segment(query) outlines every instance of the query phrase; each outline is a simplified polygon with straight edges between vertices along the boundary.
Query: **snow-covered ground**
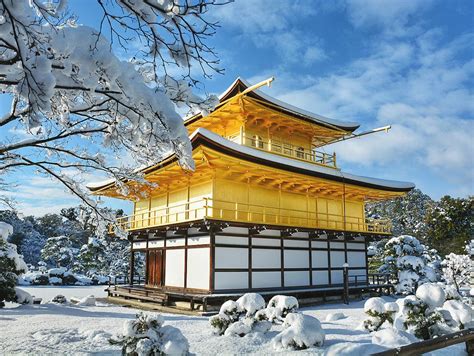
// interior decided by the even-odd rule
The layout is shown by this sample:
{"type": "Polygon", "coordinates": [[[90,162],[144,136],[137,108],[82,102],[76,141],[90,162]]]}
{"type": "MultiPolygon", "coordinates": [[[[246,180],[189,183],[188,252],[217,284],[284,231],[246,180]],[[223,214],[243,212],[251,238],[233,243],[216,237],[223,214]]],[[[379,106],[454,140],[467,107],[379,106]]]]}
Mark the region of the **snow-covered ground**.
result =
{"type": "MultiPolygon", "coordinates": [[[[0,353],[45,354],[89,354],[93,353],[108,354],[120,354],[119,347],[108,345],[108,338],[122,329],[123,322],[134,317],[138,310],[99,302],[93,307],[66,306],[51,304],[34,305],[0,309],[0,353]]],[[[190,343],[190,352],[200,355],[225,354],[264,354],[277,353],[273,349],[270,341],[277,333],[277,327],[262,336],[233,337],[212,335],[208,318],[165,314],[165,323],[179,328],[190,343]]],[[[323,354],[328,347],[337,343],[352,342],[357,344],[358,350],[351,351],[351,356],[369,354],[372,337],[368,332],[356,329],[364,318],[363,301],[351,302],[349,306],[342,304],[330,304],[300,309],[303,313],[318,317],[326,334],[326,341],[323,348],[315,348],[294,354],[323,354]],[[327,315],[332,313],[342,313],[347,317],[334,321],[325,321],[327,315]]],[[[93,293],[96,297],[105,297],[104,286],[74,287],[43,287],[24,287],[28,292],[47,301],[59,293],[68,297],[83,297],[93,293]]],[[[464,344],[460,344],[434,353],[432,355],[465,355],[464,344]]],[[[393,298],[386,297],[386,301],[393,301],[393,298]]]]}

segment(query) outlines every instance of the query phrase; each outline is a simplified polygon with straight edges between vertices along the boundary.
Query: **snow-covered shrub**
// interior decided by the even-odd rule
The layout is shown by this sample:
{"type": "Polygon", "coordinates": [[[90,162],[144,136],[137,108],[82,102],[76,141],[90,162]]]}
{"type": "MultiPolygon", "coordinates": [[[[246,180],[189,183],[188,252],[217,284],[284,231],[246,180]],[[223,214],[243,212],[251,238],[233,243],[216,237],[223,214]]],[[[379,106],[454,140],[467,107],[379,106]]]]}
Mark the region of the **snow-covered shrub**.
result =
{"type": "Polygon", "coordinates": [[[367,300],[364,305],[364,311],[369,317],[363,321],[363,327],[367,330],[371,332],[379,330],[382,325],[387,321],[391,324],[393,324],[394,316],[399,310],[399,306],[395,303],[389,302],[386,303],[382,298],[378,297],[374,297],[367,300]]]}
{"type": "Polygon", "coordinates": [[[330,313],[326,316],[325,321],[328,322],[335,321],[346,318],[346,315],[344,313],[340,312],[336,312],[334,313],[330,313]]]}
{"type": "Polygon", "coordinates": [[[469,255],[458,255],[450,252],[442,262],[442,267],[443,277],[447,283],[454,285],[459,294],[460,287],[465,285],[469,285],[470,275],[472,266],[472,262],[469,255]]]}
{"type": "Polygon", "coordinates": [[[392,348],[396,348],[416,342],[421,341],[413,335],[407,332],[390,327],[377,331],[372,334],[372,344],[378,345],[392,349],[392,348]]]}
{"type": "Polygon", "coordinates": [[[288,313],[283,324],[284,329],[280,333],[276,335],[272,341],[272,344],[275,350],[301,350],[316,346],[322,346],[325,339],[325,333],[321,326],[321,324],[317,318],[299,313],[288,313]]]}
{"type": "Polygon", "coordinates": [[[237,335],[242,336],[252,331],[265,332],[269,330],[272,323],[278,323],[283,322],[284,318],[288,313],[297,311],[298,306],[298,302],[296,298],[282,295],[274,296],[269,302],[265,309],[265,301],[261,295],[254,293],[246,293],[236,301],[229,300],[223,303],[218,314],[211,317],[209,321],[214,334],[219,335],[237,335]]]}
{"type": "Polygon", "coordinates": [[[65,304],[67,303],[67,299],[64,295],[58,294],[51,300],[52,303],[59,304],[65,304]]]}
{"type": "Polygon", "coordinates": [[[19,288],[15,288],[15,295],[16,297],[15,302],[21,304],[33,304],[33,296],[32,296],[27,292],[19,288]]]}
{"type": "Polygon", "coordinates": [[[262,296],[256,293],[247,293],[242,296],[236,301],[240,313],[245,313],[246,317],[250,317],[254,316],[257,311],[265,308],[265,301],[262,296]]]}
{"type": "Polygon", "coordinates": [[[404,294],[412,294],[420,284],[427,282],[436,282],[439,278],[439,273],[440,259],[435,250],[430,250],[417,239],[415,237],[407,235],[391,238],[385,245],[383,252],[383,264],[379,270],[383,273],[390,273],[396,275],[396,281],[395,286],[397,293],[404,294]]]}
{"type": "Polygon", "coordinates": [[[467,325],[471,326],[473,322],[474,314],[473,309],[468,305],[458,300],[448,300],[443,304],[442,309],[448,311],[452,319],[456,322],[459,329],[464,329],[467,325]]]}
{"type": "Polygon", "coordinates": [[[17,249],[15,245],[7,241],[8,237],[13,233],[13,227],[6,223],[0,221],[0,308],[4,306],[4,301],[19,302],[24,302],[20,295],[15,291],[15,287],[18,283],[19,275],[27,271],[27,267],[21,255],[17,254],[17,249]]]}
{"type": "Polygon", "coordinates": [[[411,295],[397,301],[397,304],[401,305],[400,311],[396,316],[394,323],[395,327],[400,330],[407,331],[422,339],[428,339],[456,331],[465,327],[466,323],[470,323],[472,319],[472,311],[471,307],[459,300],[451,299],[446,301],[446,293],[439,284],[427,283],[418,288],[415,295],[411,295]]]}
{"type": "Polygon", "coordinates": [[[186,338],[182,334],[180,330],[168,325],[164,326],[164,318],[158,314],[138,313],[136,319],[126,321],[124,324],[122,334],[108,340],[112,344],[122,346],[122,354],[127,355],[139,356],[158,355],[186,355],[189,350],[189,344],[186,338]]]}
{"type": "Polygon", "coordinates": [[[288,313],[293,313],[297,311],[299,307],[298,302],[296,298],[291,296],[278,295],[271,298],[266,308],[258,311],[255,316],[257,320],[262,321],[266,320],[275,323],[282,323],[288,313]]]}

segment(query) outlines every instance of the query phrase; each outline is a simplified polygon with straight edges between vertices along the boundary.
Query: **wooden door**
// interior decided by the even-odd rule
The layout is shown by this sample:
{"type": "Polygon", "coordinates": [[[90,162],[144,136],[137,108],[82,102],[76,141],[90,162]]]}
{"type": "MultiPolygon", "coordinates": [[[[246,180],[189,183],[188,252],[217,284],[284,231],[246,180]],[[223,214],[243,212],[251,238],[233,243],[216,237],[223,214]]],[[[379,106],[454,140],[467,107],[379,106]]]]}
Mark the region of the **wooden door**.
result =
{"type": "Polygon", "coordinates": [[[149,250],[147,258],[147,284],[151,286],[157,287],[162,286],[162,250],[149,250]]]}

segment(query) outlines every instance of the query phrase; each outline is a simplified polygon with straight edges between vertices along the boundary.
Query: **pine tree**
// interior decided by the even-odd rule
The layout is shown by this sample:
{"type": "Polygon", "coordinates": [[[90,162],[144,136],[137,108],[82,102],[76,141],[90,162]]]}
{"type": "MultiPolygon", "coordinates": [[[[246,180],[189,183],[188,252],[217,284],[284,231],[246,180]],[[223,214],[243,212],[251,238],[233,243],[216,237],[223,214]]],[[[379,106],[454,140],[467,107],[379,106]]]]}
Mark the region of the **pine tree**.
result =
{"type": "Polygon", "coordinates": [[[48,238],[44,247],[41,252],[41,255],[44,261],[55,267],[65,267],[68,269],[72,268],[76,259],[78,253],[78,249],[73,247],[72,241],[69,237],[62,235],[64,236],[60,236],[48,238]]]}
{"type": "Polygon", "coordinates": [[[430,238],[431,245],[444,255],[451,253],[462,254],[466,246],[474,234],[474,197],[464,198],[453,198],[449,196],[443,196],[440,201],[428,209],[425,219],[427,227],[427,234],[430,238]]]}
{"type": "Polygon", "coordinates": [[[13,244],[8,242],[7,239],[13,232],[13,227],[6,223],[0,221],[0,308],[4,306],[4,301],[16,301],[17,299],[15,288],[19,275],[27,271],[27,267],[21,255],[18,255],[16,246],[13,244]]]}

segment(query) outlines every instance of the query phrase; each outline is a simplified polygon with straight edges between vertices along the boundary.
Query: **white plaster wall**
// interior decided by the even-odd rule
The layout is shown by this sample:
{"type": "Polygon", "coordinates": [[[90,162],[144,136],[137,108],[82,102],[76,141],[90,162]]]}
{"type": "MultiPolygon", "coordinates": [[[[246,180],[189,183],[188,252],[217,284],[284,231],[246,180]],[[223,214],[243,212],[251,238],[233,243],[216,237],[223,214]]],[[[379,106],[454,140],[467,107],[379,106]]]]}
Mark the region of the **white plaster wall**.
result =
{"type": "Polygon", "coordinates": [[[333,249],[344,249],[344,242],[331,241],[330,244],[330,248],[333,249]]]}
{"type": "Polygon", "coordinates": [[[296,240],[291,240],[289,237],[288,239],[284,239],[284,246],[291,247],[295,247],[308,248],[309,240],[304,241],[296,240]]]}
{"type": "Polygon", "coordinates": [[[248,228],[238,227],[227,227],[222,230],[222,231],[227,233],[242,234],[248,234],[248,228]]]}
{"type": "Polygon", "coordinates": [[[188,265],[187,272],[187,288],[205,289],[209,290],[210,268],[210,252],[209,248],[193,248],[188,250],[188,254],[187,261],[188,265]]]}
{"type": "Polygon", "coordinates": [[[284,281],[285,287],[298,286],[305,286],[309,285],[309,272],[305,271],[290,271],[288,272],[284,272],[284,281]]]}
{"type": "Polygon", "coordinates": [[[249,241],[247,237],[224,236],[221,235],[216,235],[215,238],[215,243],[218,244],[223,244],[242,245],[248,245],[249,241]]]}
{"type": "Polygon", "coordinates": [[[144,241],[140,242],[133,242],[133,249],[137,249],[146,248],[146,242],[144,241]]]}
{"type": "Polygon", "coordinates": [[[164,240],[155,240],[153,241],[149,241],[148,245],[150,249],[151,248],[156,248],[163,247],[164,245],[164,240]]]}
{"type": "Polygon", "coordinates": [[[254,238],[256,237],[252,238],[252,245],[255,246],[273,246],[278,247],[281,245],[281,241],[280,238],[254,238]]]}
{"type": "Polygon", "coordinates": [[[327,241],[318,241],[312,240],[312,242],[311,243],[313,248],[327,248],[328,244],[327,246],[327,241]]]}
{"type": "Polygon", "coordinates": [[[334,284],[342,284],[343,282],[343,272],[342,270],[338,271],[340,270],[336,271],[331,271],[331,283],[334,284]]]}
{"type": "Polygon", "coordinates": [[[347,247],[348,249],[352,249],[365,250],[365,244],[363,243],[347,243],[347,247]]]}
{"type": "Polygon", "coordinates": [[[281,250],[264,249],[252,248],[252,268],[281,268],[281,250]]]}
{"type": "Polygon", "coordinates": [[[262,288],[281,287],[281,272],[253,272],[252,275],[252,287],[255,288],[262,288]]]}
{"type": "Polygon", "coordinates": [[[165,259],[166,263],[165,270],[165,285],[168,286],[180,287],[184,287],[184,261],[185,249],[177,249],[175,250],[167,250],[165,259]]]}
{"type": "Polygon", "coordinates": [[[189,236],[188,239],[188,245],[199,245],[210,244],[210,236],[189,236]]]}
{"type": "Polygon", "coordinates": [[[295,233],[294,234],[293,232],[292,237],[300,237],[307,238],[309,236],[308,232],[297,232],[295,233]]]}
{"type": "Polygon", "coordinates": [[[215,247],[215,268],[248,268],[248,248],[242,248],[220,247],[215,247]]]}
{"type": "Polygon", "coordinates": [[[175,238],[167,238],[166,242],[166,246],[169,247],[180,246],[184,246],[185,244],[185,238],[183,237],[179,237],[175,238]]]}
{"type": "Polygon", "coordinates": [[[327,271],[313,271],[313,285],[325,285],[329,284],[329,276],[328,278],[329,272],[327,271]]]}
{"type": "Polygon", "coordinates": [[[215,290],[231,289],[235,289],[248,288],[248,272],[215,272],[215,290]]]}
{"type": "Polygon", "coordinates": [[[287,268],[309,268],[309,252],[307,251],[289,250],[285,250],[284,253],[284,267],[287,268]]]}
{"type": "Polygon", "coordinates": [[[330,251],[330,257],[331,267],[342,267],[345,262],[345,258],[344,251],[330,251]]]}
{"type": "Polygon", "coordinates": [[[315,268],[327,268],[328,266],[328,255],[327,251],[312,251],[312,267],[315,268]]]}
{"type": "Polygon", "coordinates": [[[269,236],[275,236],[279,237],[280,235],[280,231],[278,230],[272,230],[268,229],[270,230],[262,230],[260,233],[260,235],[269,236]]]}
{"type": "Polygon", "coordinates": [[[365,251],[360,252],[356,252],[348,251],[347,253],[348,259],[348,263],[350,267],[366,267],[365,251]]]}

